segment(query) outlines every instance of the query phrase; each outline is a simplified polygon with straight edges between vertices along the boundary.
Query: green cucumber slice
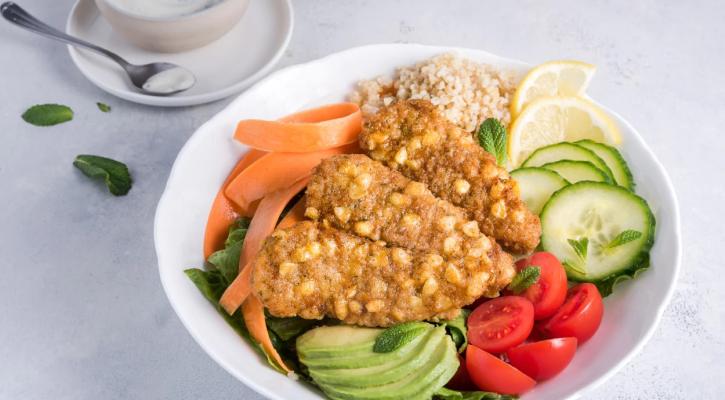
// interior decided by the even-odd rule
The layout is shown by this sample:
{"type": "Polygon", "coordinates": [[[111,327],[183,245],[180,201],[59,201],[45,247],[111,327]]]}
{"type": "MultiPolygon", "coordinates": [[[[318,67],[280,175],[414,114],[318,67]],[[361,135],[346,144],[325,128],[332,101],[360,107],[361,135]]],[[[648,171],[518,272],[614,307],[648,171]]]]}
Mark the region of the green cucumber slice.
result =
{"type": "Polygon", "coordinates": [[[606,173],[613,180],[612,172],[604,161],[592,151],[588,149],[569,142],[563,142],[551,145],[540,148],[533,152],[522,165],[522,167],[540,167],[545,164],[563,160],[582,161],[586,161],[590,162],[599,169],[606,173]]]}
{"type": "Polygon", "coordinates": [[[588,181],[612,183],[611,179],[606,173],[599,169],[593,164],[587,161],[581,161],[563,160],[545,164],[541,167],[557,173],[571,183],[576,183],[582,181],[588,181]]]}
{"type": "Polygon", "coordinates": [[[655,218],[646,201],[625,188],[600,182],[579,182],[565,187],[554,194],[544,207],[541,216],[542,232],[541,245],[544,250],[553,253],[565,266],[569,279],[596,283],[605,290],[603,295],[609,294],[612,286],[623,279],[637,275],[642,268],[647,268],[649,259],[649,251],[653,245],[655,232],[655,218]],[[637,238],[617,246],[611,246],[613,240],[625,231],[633,231],[641,233],[637,238]],[[580,248],[586,249],[583,257],[575,248],[577,242],[580,248]]]}
{"type": "Polygon", "coordinates": [[[537,167],[529,167],[527,168],[520,168],[511,172],[510,176],[518,182],[520,190],[520,197],[532,212],[538,215],[553,193],[565,186],[569,185],[569,182],[553,170],[537,167]]]}
{"type": "Polygon", "coordinates": [[[605,162],[612,172],[613,177],[616,183],[634,192],[635,183],[631,172],[626,162],[620,152],[616,149],[614,147],[587,139],[574,142],[576,144],[592,151],[605,162]]]}

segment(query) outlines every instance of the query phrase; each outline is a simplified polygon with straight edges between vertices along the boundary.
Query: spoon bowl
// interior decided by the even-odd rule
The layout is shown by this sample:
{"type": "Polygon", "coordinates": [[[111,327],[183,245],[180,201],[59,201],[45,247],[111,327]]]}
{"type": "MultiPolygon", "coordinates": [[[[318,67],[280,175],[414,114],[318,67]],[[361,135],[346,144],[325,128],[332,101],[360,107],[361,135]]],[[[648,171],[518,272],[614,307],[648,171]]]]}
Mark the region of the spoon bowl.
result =
{"type": "Polygon", "coordinates": [[[142,92],[150,95],[161,96],[168,96],[190,89],[196,82],[196,77],[188,70],[175,64],[164,62],[158,62],[142,65],[131,64],[120,56],[106,49],[64,33],[42,22],[13,2],[5,2],[0,7],[0,12],[5,19],[12,23],[35,33],[75,46],[85,48],[105,56],[113,60],[121,66],[127,74],[131,83],[142,92]]]}

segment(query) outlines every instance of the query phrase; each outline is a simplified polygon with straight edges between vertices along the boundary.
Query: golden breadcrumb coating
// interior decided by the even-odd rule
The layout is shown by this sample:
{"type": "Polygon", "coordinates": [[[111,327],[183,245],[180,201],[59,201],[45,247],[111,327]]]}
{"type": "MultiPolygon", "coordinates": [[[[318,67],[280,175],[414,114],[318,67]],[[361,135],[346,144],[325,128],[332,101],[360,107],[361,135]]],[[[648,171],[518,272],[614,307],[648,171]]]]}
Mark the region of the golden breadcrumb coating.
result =
{"type": "Polygon", "coordinates": [[[446,279],[452,283],[462,283],[462,270],[486,270],[490,275],[490,283],[484,295],[491,297],[498,295],[499,290],[509,283],[510,278],[514,273],[512,258],[503,252],[495,241],[480,232],[477,222],[469,219],[464,210],[434,196],[422,183],[411,180],[364,155],[337,155],[324,160],[316,169],[307,187],[306,196],[306,217],[321,221],[325,226],[333,226],[351,233],[392,246],[438,254],[446,267],[446,279]]]}
{"type": "MultiPolygon", "coordinates": [[[[349,324],[384,327],[408,321],[452,319],[457,316],[462,306],[469,304],[486,292],[494,279],[490,272],[490,266],[483,263],[475,264],[475,268],[458,270],[459,279],[449,280],[448,266],[437,253],[386,246],[380,243],[311,221],[303,221],[285,229],[277,229],[266,241],[255,259],[252,277],[253,292],[262,302],[272,315],[282,317],[298,316],[308,319],[321,319],[326,316],[338,319],[349,324]]],[[[500,250],[496,257],[511,257],[500,250]]]]}
{"type": "Polygon", "coordinates": [[[532,252],[538,244],[541,231],[539,218],[528,209],[520,198],[517,184],[504,169],[498,166],[494,157],[485,151],[473,138],[472,134],[461,129],[444,118],[430,102],[423,100],[408,100],[398,102],[382,109],[377,114],[366,121],[360,137],[361,146],[372,159],[380,161],[411,179],[423,183],[437,196],[467,210],[470,218],[478,222],[483,233],[491,236],[506,249],[518,253],[532,252]]]}

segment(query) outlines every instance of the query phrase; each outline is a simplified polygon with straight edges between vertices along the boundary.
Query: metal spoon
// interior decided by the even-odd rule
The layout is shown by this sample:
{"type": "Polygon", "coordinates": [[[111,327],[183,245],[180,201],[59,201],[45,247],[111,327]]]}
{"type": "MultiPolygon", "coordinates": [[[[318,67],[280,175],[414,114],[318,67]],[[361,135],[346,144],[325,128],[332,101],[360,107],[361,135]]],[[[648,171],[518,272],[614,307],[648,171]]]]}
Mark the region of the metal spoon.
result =
{"type": "Polygon", "coordinates": [[[143,65],[133,65],[118,55],[110,51],[85,41],[66,34],[40,21],[28,13],[22,8],[13,2],[5,2],[0,7],[0,11],[5,19],[19,26],[44,36],[66,43],[88,49],[111,58],[125,70],[134,86],[149,95],[166,96],[178,93],[190,89],[196,82],[196,78],[190,71],[172,63],[160,62],[143,65]],[[172,85],[156,85],[160,81],[167,81],[173,80],[172,85]]]}

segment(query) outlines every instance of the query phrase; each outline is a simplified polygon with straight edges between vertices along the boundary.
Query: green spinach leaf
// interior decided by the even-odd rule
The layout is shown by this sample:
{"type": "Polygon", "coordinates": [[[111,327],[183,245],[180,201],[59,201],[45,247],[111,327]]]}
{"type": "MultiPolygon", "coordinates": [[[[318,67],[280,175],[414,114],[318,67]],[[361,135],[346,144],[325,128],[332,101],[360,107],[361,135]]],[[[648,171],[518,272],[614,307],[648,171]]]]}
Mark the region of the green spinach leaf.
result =
{"type": "Polygon", "coordinates": [[[454,318],[454,319],[442,322],[455,344],[459,354],[463,352],[468,344],[467,339],[467,319],[471,312],[469,309],[462,309],[458,317],[454,318]]]}
{"type": "Polygon", "coordinates": [[[444,387],[438,390],[434,395],[434,399],[445,400],[514,400],[519,398],[517,396],[505,395],[491,392],[477,391],[460,391],[449,389],[444,387]]]}
{"type": "Polygon", "coordinates": [[[230,227],[228,236],[226,240],[224,249],[216,251],[210,255],[207,261],[217,270],[222,274],[228,285],[236,278],[238,273],[239,263],[242,246],[249,226],[250,220],[246,218],[240,218],[230,227]]]}

